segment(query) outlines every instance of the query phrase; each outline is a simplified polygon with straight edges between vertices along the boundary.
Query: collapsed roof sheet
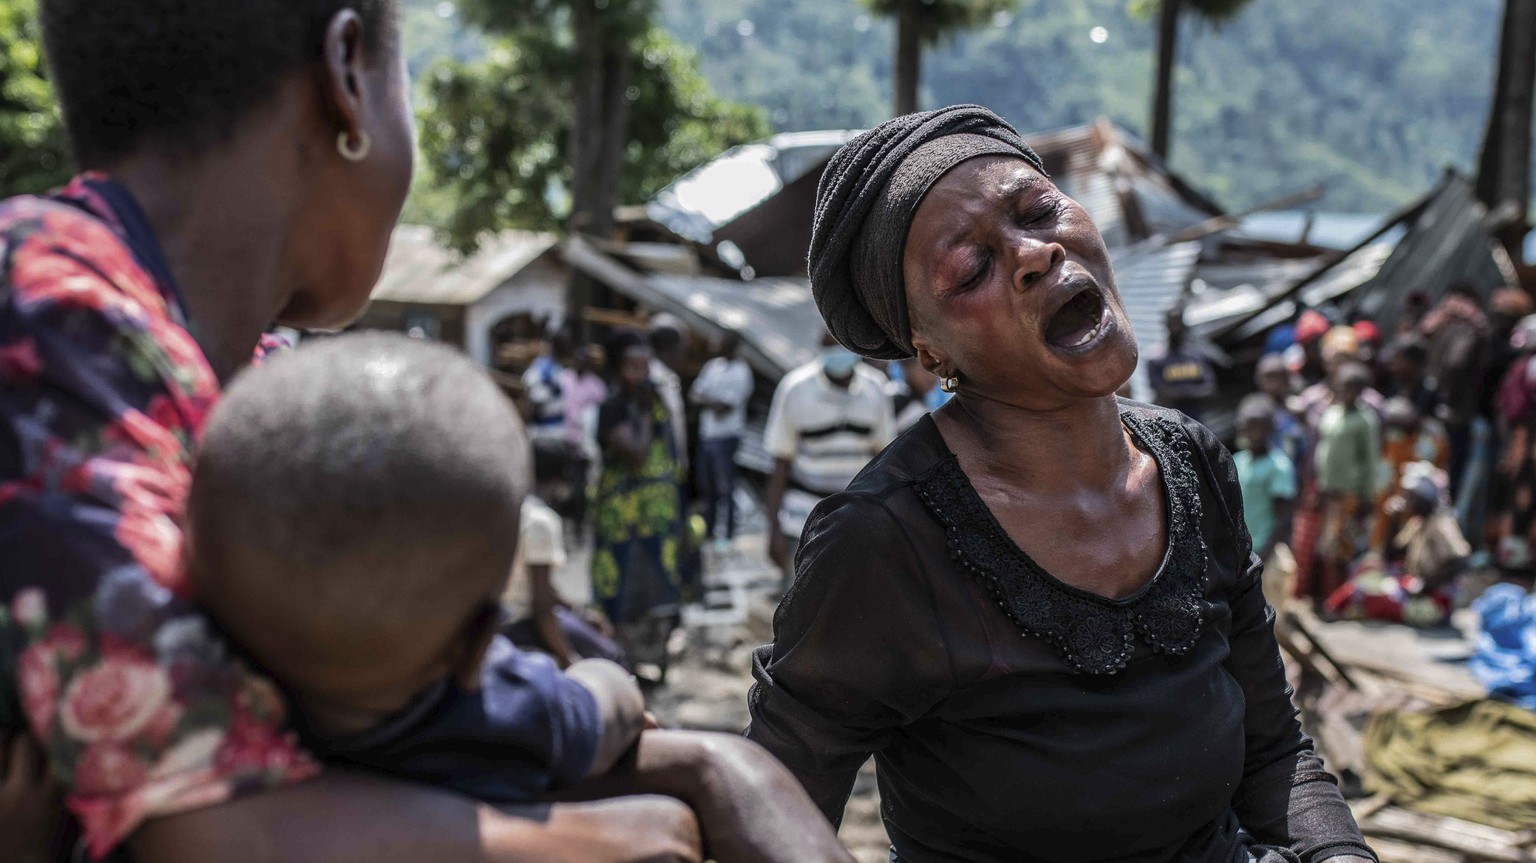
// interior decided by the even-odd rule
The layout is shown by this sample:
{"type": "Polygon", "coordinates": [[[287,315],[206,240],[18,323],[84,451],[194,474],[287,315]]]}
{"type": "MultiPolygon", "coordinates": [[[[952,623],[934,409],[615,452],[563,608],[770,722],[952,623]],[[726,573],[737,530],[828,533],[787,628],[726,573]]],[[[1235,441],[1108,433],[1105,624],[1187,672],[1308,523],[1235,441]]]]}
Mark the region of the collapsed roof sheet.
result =
{"type": "Polygon", "coordinates": [[[775,195],[779,190],[814,171],[818,174],[835,150],[858,133],[849,129],[778,134],[761,141],[735,147],[689,172],[662,189],[646,206],[647,217],[683,238],[701,244],[711,244],[716,230],[775,195]]]}
{"type": "Polygon", "coordinates": [[[1178,302],[1190,280],[1200,253],[1200,243],[1191,241],[1166,245],[1158,242],[1143,243],[1112,253],[1115,280],[1140,350],[1137,369],[1132,379],[1132,396],[1147,402],[1152,394],[1145,368],[1148,358],[1167,340],[1164,313],[1178,302]]]}
{"type": "Polygon", "coordinates": [[[509,230],[499,232],[484,240],[472,255],[461,256],[439,243],[427,226],[403,225],[395,229],[381,275],[371,294],[371,300],[440,305],[472,305],[515,276],[558,243],[554,234],[509,230]]]}
{"type": "Polygon", "coordinates": [[[1304,277],[1269,289],[1246,288],[1200,298],[1191,314],[1207,326],[1211,337],[1228,344],[1244,341],[1294,317],[1301,308],[1335,304],[1343,315],[1358,314],[1372,320],[1385,332],[1393,332],[1405,295],[1419,290],[1436,299],[1458,283],[1466,283],[1485,295],[1499,286],[1518,283],[1512,262],[1484,225],[1486,212],[1466,178],[1450,170],[1426,196],[1386,221],[1380,229],[1335,262],[1320,267],[1304,277]]]}
{"type": "Polygon", "coordinates": [[[732,329],[742,337],[742,355],[755,370],[773,380],[814,358],[820,318],[811,295],[808,280],[796,278],[763,278],[745,282],[697,275],[647,274],[626,266],[588,239],[573,235],[564,246],[567,263],[648,308],[676,315],[699,334],[714,335],[732,329]]]}

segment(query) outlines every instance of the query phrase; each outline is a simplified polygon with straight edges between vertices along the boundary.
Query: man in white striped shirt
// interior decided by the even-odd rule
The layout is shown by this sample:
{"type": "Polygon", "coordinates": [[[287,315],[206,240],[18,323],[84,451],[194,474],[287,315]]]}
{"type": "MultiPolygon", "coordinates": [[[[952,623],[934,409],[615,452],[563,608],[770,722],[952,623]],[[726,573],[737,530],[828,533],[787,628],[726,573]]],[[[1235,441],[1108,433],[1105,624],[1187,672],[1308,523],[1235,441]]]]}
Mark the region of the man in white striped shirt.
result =
{"type": "Polygon", "coordinates": [[[788,373],[777,387],[771,405],[763,444],[776,463],[768,488],[768,512],[777,515],[777,524],[769,527],[769,557],[782,569],[786,588],[791,577],[792,552],[812,508],[825,496],[844,490],[857,473],[894,438],[893,404],[885,390],[883,377],[826,334],[819,358],[788,373]]]}

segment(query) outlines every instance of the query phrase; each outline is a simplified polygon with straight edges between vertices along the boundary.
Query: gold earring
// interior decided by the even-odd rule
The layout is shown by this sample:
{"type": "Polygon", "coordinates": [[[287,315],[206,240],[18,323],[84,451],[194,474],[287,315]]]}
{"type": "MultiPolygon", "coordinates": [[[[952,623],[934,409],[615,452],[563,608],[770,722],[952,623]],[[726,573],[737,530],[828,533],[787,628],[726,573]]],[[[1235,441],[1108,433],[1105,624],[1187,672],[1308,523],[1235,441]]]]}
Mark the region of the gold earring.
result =
{"type": "Polygon", "coordinates": [[[958,375],[950,375],[942,379],[940,385],[941,390],[946,393],[953,394],[958,391],[960,384],[958,375]]]}
{"type": "Polygon", "coordinates": [[[360,130],[357,134],[357,142],[353,144],[351,135],[344,131],[338,135],[337,148],[340,155],[348,161],[356,163],[365,160],[369,154],[371,147],[371,140],[367,132],[360,130]]]}

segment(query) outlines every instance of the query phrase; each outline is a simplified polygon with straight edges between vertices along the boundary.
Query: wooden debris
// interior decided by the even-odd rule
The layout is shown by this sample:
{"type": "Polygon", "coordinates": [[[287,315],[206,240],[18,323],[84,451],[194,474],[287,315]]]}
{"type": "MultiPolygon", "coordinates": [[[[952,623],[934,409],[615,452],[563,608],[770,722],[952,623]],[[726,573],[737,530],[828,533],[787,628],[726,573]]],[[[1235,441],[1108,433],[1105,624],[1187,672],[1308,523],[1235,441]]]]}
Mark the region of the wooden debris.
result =
{"type": "Polygon", "coordinates": [[[1361,821],[1361,826],[1368,839],[1378,837],[1441,849],[1459,855],[1459,860],[1495,863],[1536,863],[1536,853],[1531,850],[1528,843],[1521,843],[1524,835],[1458,819],[1422,813],[1395,806],[1388,806],[1361,821]]]}

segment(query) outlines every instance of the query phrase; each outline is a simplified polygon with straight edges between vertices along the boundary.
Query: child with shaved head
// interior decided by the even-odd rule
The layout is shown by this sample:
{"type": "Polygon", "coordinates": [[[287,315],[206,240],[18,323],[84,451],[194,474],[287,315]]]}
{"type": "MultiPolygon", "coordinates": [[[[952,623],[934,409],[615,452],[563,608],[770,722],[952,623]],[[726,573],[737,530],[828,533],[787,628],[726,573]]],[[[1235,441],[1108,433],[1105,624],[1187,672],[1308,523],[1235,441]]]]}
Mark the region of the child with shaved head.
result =
{"type": "Polygon", "coordinates": [[[609,662],[579,662],[564,676],[547,657],[516,652],[493,636],[500,621],[500,601],[517,548],[519,510],[530,486],[529,445],[520,422],[499,389],[464,356],[444,346],[381,333],[321,340],[248,372],[235,380],[206,426],[189,503],[191,571],[198,597],[236,642],[288,689],[303,732],[324,755],[364,766],[397,769],[403,760],[426,777],[491,800],[526,800],[609,769],[640,732],[644,701],[626,672],[609,662]],[[504,696],[488,707],[509,712],[517,736],[476,744],[495,758],[467,759],[451,751],[457,726],[449,722],[424,739],[420,733],[453,701],[453,689],[476,690],[488,650],[504,696]]]}
{"type": "Polygon", "coordinates": [[[517,552],[519,513],[531,482],[529,442],[509,402],[476,365],[450,347],[374,332],[321,340],[242,373],[229,388],[206,425],[188,506],[190,571],[197,598],[235,641],[288,691],[304,742],[327,760],[426,782],[498,804],[663,793],[693,808],[708,855],[725,863],[852,862],[794,777],[758,746],[735,736],[645,730],[643,700],[631,677],[613,662],[585,659],[562,673],[548,656],[520,652],[497,633],[503,593],[517,552]]]}

